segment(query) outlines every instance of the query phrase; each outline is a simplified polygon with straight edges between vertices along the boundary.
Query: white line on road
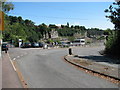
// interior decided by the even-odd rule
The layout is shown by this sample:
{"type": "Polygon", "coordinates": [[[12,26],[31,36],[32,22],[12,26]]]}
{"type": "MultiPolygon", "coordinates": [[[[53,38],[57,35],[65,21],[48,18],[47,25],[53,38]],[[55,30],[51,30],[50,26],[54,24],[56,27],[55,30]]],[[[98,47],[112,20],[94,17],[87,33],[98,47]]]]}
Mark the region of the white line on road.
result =
{"type": "Polygon", "coordinates": [[[16,60],[16,58],[13,58],[13,60],[16,60]]]}
{"type": "Polygon", "coordinates": [[[21,49],[24,50],[38,50],[43,48],[27,48],[25,49],[21,49]]]}
{"type": "Polygon", "coordinates": [[[18,59],[20,56],[17,56],[18,59]]]}
{"type": "Polygon", "coordinates": [[[7,54],[12,65],[15,72],[16,72],[16,69],[10,57],[9,53],[7,53],[7,54]]]}
{"type": "Polygon", "coordinates": [[[27,53],[24,53],[25,56],[27,53]]]}
{"type": "Polygon", "coordinates": [[[45,54],[40,54],[43,55],[47,55],[45,54]]]}
{"type": "Polygon", "coordinates": [[[22,57],[24,55],[19,55],[22,57]]]}

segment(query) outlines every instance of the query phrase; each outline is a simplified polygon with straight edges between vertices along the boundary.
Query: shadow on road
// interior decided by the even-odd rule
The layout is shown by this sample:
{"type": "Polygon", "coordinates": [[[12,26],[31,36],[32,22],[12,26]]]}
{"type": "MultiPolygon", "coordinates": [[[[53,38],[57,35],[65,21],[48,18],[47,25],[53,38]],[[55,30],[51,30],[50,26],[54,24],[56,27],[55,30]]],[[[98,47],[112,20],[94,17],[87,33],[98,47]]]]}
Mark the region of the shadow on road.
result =
{"type": "MultiPolygon", "coordinates": [[[[120,60],[115,59],[117,60],[109,58],[105,56],[97,56],[91,55],[89,56],[79,56],[77,57],[82,58],[95,61],[98,62],[105,62],[113,64],[120,64],[120,60]]],[[[76,56],[75,55],[75,57],[76,57],[76,56]]]]}

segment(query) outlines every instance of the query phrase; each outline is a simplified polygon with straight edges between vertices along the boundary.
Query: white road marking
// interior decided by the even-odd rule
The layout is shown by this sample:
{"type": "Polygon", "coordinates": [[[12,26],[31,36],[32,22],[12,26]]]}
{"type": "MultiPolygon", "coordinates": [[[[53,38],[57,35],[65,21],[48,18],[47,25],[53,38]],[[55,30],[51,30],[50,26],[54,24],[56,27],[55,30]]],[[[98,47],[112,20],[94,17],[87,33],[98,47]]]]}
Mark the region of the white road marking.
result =
{"type": "Polygon", "coordinates": [[[13,58],[13,60],[16,60],[16,58],[13,58]]]}
{"type": "Polygon", "coordinates": [[[114,70],[116,69],[111,69],[114,70]]]}
{"type": "Polygon", "coordinates": [[[16,73],[16,69],[9,55],[9,53],[7,53],[8,56],[13,68],[16,73]]]}
{"type": "Polygon", "coordinates": [[[24,53],[25,56],[27,53],[24,53]]]}
{"type": "Polygon", "coordinates": [[[41,48],[28,48],[24,49],[21,50],[32,50],[43,49],[41,48]]]}
{"type": "Polygon", "coordinates": [[[40,54],[43,55],[47,55],[45,54],[40,54]]]}
{"type": "Polygon", "coordinates": [[[18,59],[20,56],[17,56],[18,59]]]}
{"type": "Polygon", "coordinates": [[[23,56],[22,54],[21,57],[23,56]]]}

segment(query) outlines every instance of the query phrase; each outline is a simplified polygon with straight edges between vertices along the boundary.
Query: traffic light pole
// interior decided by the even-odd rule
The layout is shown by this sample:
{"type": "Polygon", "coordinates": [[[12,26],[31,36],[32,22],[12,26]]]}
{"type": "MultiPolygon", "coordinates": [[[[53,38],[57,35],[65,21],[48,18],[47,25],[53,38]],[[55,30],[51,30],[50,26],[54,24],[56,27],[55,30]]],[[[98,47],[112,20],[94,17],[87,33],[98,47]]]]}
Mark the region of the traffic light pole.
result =
{"type": "MultiPolygon", "coordinates": [[[[2,28],[0,28],[0,89],[2,89],[2,58],[1,51],[2,39],[2,28]]],[[[2,1],[0,1],[0,14],[3,14],[1,13],[2,9],[2,1]]],[[[2,15],[0,15],[0,20],[1,18],[0,23],[0,27],[3,27],[1,26],[2,24],[2,15]]]]}

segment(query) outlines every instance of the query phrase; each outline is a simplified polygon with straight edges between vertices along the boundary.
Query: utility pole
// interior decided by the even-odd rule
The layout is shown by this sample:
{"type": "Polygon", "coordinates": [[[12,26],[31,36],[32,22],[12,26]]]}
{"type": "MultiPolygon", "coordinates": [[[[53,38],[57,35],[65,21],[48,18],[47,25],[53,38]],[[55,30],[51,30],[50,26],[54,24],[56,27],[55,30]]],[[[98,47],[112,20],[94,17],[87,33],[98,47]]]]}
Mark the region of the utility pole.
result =
{"type": "Polygon", "coordinates": [[[1,51],[2,39],[2,19],[3,21],[2,16],[3,18],[2,13],[2,1],[0,1],[0,89],[2,89],[2,62],[1,51]]]}

